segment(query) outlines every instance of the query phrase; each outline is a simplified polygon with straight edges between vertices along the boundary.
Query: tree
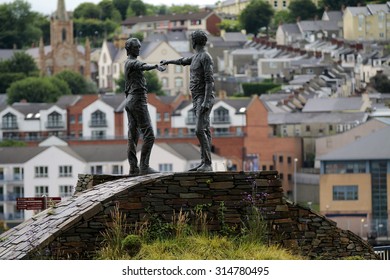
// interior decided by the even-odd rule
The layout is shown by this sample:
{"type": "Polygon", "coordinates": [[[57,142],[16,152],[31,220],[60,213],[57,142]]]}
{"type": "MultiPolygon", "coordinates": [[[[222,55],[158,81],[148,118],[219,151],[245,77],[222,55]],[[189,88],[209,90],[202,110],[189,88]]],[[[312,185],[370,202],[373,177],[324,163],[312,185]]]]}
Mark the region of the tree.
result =
{"type": "Polygon", "coordinates": [[[86,94],[87,92],[87,83],[85,78],[80,74],[76,72],[68,70],[65,70],[55,75],[55,77],[66,82],[70,88],[71,94],[75,95],[80,94],[86,94]]]}
{"type": "Polygon", "coordinates": [[[124,20],[126,19],[126,15],[129,4],[129,0],[113,0],[113,4],[120,13],[123,21],[124,20]]]}
{"type": "Polygon", "coordinates": [[[290,17],[294,20],[299,17],[302,20],[314,19],[318,14],[318,10],[314,3],[310,0],[293,0],[295,1],[291,1],[289,6],[287,7],[290,11],[290,17]]]}
{"type": "Polygon", "coordinates": [[[73,13],[74,18],[85,18],[100,19],[102,14],[102,11],[100,6],[93,3],[87,2],[81,4],[76,7],[73,13]]]}
{"type": "Polygon", "coordinates": [[[243,10],[239,16],[239,20],[243,28],[245,28],[248,33],[252,33],[256,37],[261,28],[266,28],[268,33],[268,27],[270,23],[272,17],[274,13],[273,9],[269,3],[262,0],[251,0],[247,7],[243,10]]]}
{"type": "Polygon", "coordinates": [[[100,19],[103,20],[109,20],[111,19],[112,21],[120,23],[122,20],[121,14],[120,13],[114,5],[112,1],[110,0],[103,0],[97,5],[99,6],[101,11],[101,15],[100,19]]]}
{"type": "Polygon", "coordinates": [[[14,82],[7,90],[7,100],[10,105],[15,102],[19,102],[22,100],[26,100],[27,102],[36,103],[49,102],[47,103],[56,102],[58,98],[62,95],[71,94],[69,87],[65,82],[53,77],[31,77],[18,81],[14,82]]]}
{"type": "Polygon", "coordinates": [[[272,20],[272,24],[271,24],[273,29],[277,29],[280,23],[281,24],[292,23],[296,21],[291,15],[289,10],[282,10],[276,12],[272,20]]]}
{"type": "Polygon", "coordinates": [[[150,93],[154,93],[157,95],[163,95],[165,94],[163,90],[162,89],[162,84],[159,80],[156,72],[154,71],[145,71],[145,76],[147,83],[148,92],[150,93]]]}
{"type": "MultiPolygon", "coordinates": [[[[128,9],[130,9],[133,13],[133,15],[137,16],[146,15],[146,13],[147,9],[145,4],[140,0],[134,0],[130,1],[128,9]]],[[[128,13],[129,15],[129,12],[128,13]]]]}
{"type": "Polygon", "coordinates": [[[239,21],[237,20],[233,20],[223,19],[218,25],[221,30],[225,30],[227,32],[238,32],[241,30],[241,26],[239,21]]]}
{"type": "Polygon", "coordinates": [[[186,4],[184,5],[172,5],[169,9],[169,13],[171,14],[175,13],[178,14],[182,14],[191,13],[189,12],[195,13],[199,12],[199,6],[197,5],[192,5],[186,4]]]}
{"type": "Polygon", "coordinates": [[[24,52],[15,52],[11,59],[7,61],[8,63],[8,71],[12,72],[13,73],[23,73],[27,76],[33,75],[37,75],[39,71],[39,70],[32,56],[29,55],[24,52]]]}
{"type": "Polygon", "coordinates": [[[381,93],[389,93],[390,91],[390,80],[387,75],[386,75],[382,73],[377,73],[375,76],[370,79],[370,83],[372,87],[376,90],[381,93]]]}
{"type": "Polygon", "coordinates": [[[32,45],[37,43],[42,35],[42,31],[38,28],[36,23],[39,16],[39,14],[31,11],[31,5],[25,1],[21,0],[16,0],[12,2],[0,5],[0,48],[15,48],[31,47],[32,45]]]}
{"type": "Polygon", "coordinates": [[[21,80],[29,76],[38,76],[39,72],[34,60],[31,56],[24,52],[20,51],[19,52],[15,52],[11,59],[3,61],[0,61],[0,92],[5,93],[11,84],[16,81],[21,80]]]}

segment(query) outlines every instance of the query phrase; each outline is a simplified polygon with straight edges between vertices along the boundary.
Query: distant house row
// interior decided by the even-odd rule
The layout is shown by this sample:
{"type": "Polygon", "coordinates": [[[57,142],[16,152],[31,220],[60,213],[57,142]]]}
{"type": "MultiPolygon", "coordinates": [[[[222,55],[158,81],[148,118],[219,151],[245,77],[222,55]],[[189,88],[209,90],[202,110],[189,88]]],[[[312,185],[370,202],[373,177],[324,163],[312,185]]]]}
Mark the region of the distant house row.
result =
{"type": "Polygon", "coordinates": [[[321,20],[310,20],[298,21],[292,24],[281,24],[277,30],[276,39],[278,45],[289,45],[302,40],[312,42],[316,40],[327,38],[329,39],[334,38],[360,42],[367,41],[380,41],[385,42],[390,39],[390,33],[389,29],[390,23],[390,2],[383,4],[369,4],[365,6],[354,7],[349,6],[341,11],[325,11],[321,20]]]}

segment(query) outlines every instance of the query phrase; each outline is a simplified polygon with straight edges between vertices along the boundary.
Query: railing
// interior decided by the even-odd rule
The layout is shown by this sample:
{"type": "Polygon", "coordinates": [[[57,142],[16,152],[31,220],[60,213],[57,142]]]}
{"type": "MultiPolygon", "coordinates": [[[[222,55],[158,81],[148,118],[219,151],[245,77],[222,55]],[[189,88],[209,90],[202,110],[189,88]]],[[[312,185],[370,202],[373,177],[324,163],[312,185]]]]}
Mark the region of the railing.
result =
{"type": "Polygon", "coordinates": [[[1,129],[6,130],[13,130],[18,129],[18,123],[16,122],[10,122],[12,123],[6,122],[2,122],[1,127],[1,129]]]}
{"type": "Polygon", "coordinates": [[[213,117],[212,119],[212,123],[215,124],[229,124],[231,123],[230,116],[220,116],[216,117],[213,117]]]}
{"type": "Polygon", "coordinates": [[[194,125],[196,122],[196,118],[194,117],[189,117],[185,118],[185,123],[188,125],[194,125]]]}
{"type": "Polygon", "coordinates": [[[94,120],[89,122],[89,127],[107,127],[107,121],[105,120],[94,120]]]}
{"type": "Polygon", "coordinates": [[[377,246],[379,247],[374,247],[374,249],[375,253],[379,255],[382,261],[383,260],[390,260],[390,246],[377,246]]]}
{"type": "Polygon", "coordinates": [[[45,127],[48,128],[52,129],[65,128],[65,122],[63,121],[48,121],[47,123],[46,121],[45,127]]]}

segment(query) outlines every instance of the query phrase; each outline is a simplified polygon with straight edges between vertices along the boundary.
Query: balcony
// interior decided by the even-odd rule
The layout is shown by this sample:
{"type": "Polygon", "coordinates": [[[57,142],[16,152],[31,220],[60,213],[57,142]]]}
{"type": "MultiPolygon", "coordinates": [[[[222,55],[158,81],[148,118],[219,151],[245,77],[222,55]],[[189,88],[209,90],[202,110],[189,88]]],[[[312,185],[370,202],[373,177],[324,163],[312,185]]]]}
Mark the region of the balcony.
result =
{"type": "Polygon", "coordinates": [[[226,115],[227,116],[217,116],[212,118],[212,123],[215,124],[230,124],[231,122],[230,116],[226,115]]]}
{"type": "Polygon", "coordinates": [[[65,122],[63,121],[49,121],[45,123],[45,127],[48,129],[64,129],[65,127],[65,122]]]}
{"type": "Polygon", "coordinates": [[[2,130],[17,130],[18,128],[18,123],[16,122],[2,122],[1,127],[2,130]]]}
{"type": "Polygon", "coordinates": [[[89,121],[89,127],[107,127],[107,121],[103,119],[104,120],[93,120],[89,121]]]}

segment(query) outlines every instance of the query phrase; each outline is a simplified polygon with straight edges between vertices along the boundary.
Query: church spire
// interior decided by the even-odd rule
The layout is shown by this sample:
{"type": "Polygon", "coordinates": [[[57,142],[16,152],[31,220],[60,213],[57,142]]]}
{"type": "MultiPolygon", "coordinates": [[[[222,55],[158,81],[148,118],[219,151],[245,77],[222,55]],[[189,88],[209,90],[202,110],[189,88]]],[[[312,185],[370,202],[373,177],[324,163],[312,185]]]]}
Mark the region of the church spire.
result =
{"type": "Polygon", "coordinates": [[[57,10],[55,14],[56,19],[62,21],[68,21],[69,19],[68,14],[66,10],[65,4],[65,0],[58,0],[57,5],[57,10]]]}

